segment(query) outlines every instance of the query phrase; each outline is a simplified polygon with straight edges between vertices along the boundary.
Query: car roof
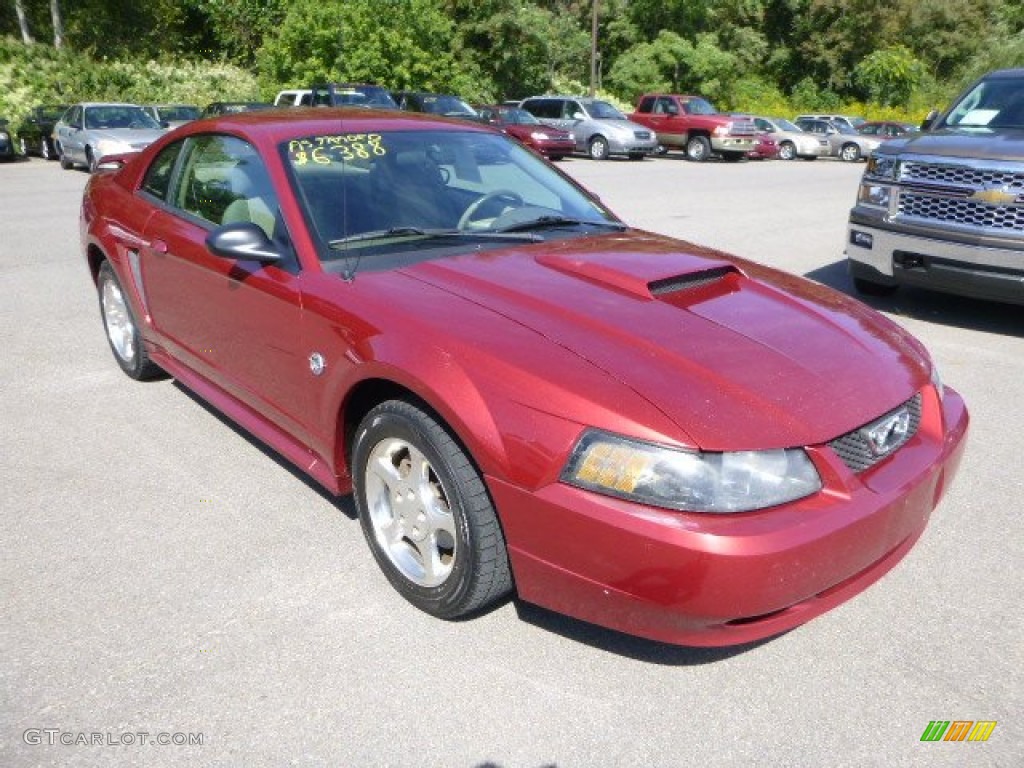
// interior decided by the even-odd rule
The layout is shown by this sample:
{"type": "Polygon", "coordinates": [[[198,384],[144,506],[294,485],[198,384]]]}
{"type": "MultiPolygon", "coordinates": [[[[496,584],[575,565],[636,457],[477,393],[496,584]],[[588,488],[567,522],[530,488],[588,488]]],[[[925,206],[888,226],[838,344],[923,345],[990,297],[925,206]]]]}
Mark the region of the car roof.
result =
{"type": "Polygon", "coordinates": [[[214,116],[187,124],[188,132],[201,131],[243,129],[250,135],[275,144],[291,139],[320,134],[329,135],[341,133],[391,130],[412,131],[447,130],[494,132],[484,125],[423,113],[399,111],[390,109],[322,107],[297,107],[286,110],[262,110],[214,116]]]}

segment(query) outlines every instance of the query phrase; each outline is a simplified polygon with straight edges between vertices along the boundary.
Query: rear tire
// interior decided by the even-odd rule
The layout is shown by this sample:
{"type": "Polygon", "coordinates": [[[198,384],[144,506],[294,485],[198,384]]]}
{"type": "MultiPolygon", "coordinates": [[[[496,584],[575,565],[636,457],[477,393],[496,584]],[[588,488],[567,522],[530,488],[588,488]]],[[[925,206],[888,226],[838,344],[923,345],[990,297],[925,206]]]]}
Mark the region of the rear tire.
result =
{"type": "Polygon", "coordinates": [[[165,373],[150,359],[145,347],[137,321],[113,269],[108,261],[104,261],[98,272],[97,285],[101,314],[107,339],[116,361],[126,375],[137,380],[145,380],[161,377],[165,373]]]}

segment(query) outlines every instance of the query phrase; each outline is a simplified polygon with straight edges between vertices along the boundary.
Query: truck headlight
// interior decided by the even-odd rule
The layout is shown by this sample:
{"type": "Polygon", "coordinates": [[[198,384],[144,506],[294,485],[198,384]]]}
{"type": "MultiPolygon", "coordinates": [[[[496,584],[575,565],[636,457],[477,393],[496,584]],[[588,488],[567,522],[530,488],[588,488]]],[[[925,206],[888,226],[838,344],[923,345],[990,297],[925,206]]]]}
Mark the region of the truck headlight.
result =
{"type": "Polygon", "coordinates": [[[803,449],[785,449],[715,453],[688,451],[644,442],[597,430],[588,430],[579,440],[561,476],[563,482],[598,493],[648,505],[689,512],[726,513],[744,512],[775,506],[811,495],[822,488],[820,477],[803,449]]]}
{"type": "Polygon", "coordinates": [[[873,178],[894,181],[897,177],[898,166],[896,158],[884,155],[872,154],[868,159],[865,171],[865,177],[869,177],[873,178]]]}
{"type": "Polygon", "coordinates": [[[866,180],[861,183],[858,193],[857,200],[859,204],[888,210],[891,193],[891,186],[876,183],[866,180]]]}

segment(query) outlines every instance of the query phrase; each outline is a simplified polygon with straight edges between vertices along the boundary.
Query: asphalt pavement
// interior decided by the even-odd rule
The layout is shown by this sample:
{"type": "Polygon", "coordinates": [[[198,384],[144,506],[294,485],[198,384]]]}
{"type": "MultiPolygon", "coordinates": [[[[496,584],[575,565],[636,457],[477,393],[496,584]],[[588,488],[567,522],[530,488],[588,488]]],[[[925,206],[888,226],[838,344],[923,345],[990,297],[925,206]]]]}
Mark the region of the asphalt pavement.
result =
{"type": "MultiPolygon", "coordinates": [[[[969,442],[959,475],[916,547],[892,572],[857,598],[782,637],[735,649],[683,649],[628,637],[512,601],[475,620],[447,623],[415,611],[387,584],[365,545],[349,499],[333,499],[170,380],[139,384],[120,373],[104,340],[95,294],[78,245],[78,210],[87,175],[33,158],[0,168],[0,766],[369,766],[441,768],[599,768],[605,766],[1018,766],[1024,763],[1024,649],[1021,614],[1024,423],[1024,310],[913,290],[870,302],[923,340],[938,362],[945,381],[964,395],[973,416],[969,442]],[[921,742],[922,733],[932,721],[996,721],[987,742],[921,742]]],[[[639,162],[572,159],[560,164],[632,224],[739,254],[852,293],[842,257],[846,217],[863,166],[832,161],[693,164],[671,156],[639,162]]]]}

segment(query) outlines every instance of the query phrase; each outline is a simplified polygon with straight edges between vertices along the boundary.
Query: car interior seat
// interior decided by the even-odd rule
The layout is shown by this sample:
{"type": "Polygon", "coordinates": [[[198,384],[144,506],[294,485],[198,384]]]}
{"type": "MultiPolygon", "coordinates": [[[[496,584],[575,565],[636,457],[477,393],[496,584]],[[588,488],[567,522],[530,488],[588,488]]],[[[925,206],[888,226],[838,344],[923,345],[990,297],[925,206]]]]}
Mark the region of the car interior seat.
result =
{"type": "Polygon", "coordinates": [[[250,160],[242,159],[228,174],[227,182],[232,195],[235,199],[226,207],[221,219],[222,224],[248,221],[256,224],[262,228],[269,238],[273,238],[276,218],[274,196],[270,182],[264,169],[250,160]]]}

